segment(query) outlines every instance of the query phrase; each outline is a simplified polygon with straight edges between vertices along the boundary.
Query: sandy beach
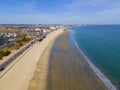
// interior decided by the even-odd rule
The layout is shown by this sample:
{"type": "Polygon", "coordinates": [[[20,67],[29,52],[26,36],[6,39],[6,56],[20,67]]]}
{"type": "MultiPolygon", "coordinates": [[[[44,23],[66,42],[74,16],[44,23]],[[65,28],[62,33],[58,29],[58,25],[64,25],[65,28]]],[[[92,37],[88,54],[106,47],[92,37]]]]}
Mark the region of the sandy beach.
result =
{"type": "Polygon", "coordinates": [[[76,55],[75,53],[69,45],[67,41],[68,39],[68,34],[69,33],[65,32],[57,38],[55,42],[51,42],[49,45],[49,47],[47,47],[40,60],[38,64],[33,77],[29,86],[29,89],[27,90],[107,90],[107,88],[105,86],[92,70],[88,64],[86,60],[85,61],[82,54],[79,55],[81,56],[76,55]]]}
{"type": "Polygon", "coordinates": [[[31,79],[32,79],[33,76],[38,63],[40,60],[41,62],[41,64],[42,62],[44,66],[44,63],[48,63],[43,61],[45,60],[41,61],[40,57],[44,54],[43,53],[50,44],[51,42],[55,42],[54,41],[57,37],[58,36],[62,33],[63,33],[63,29],[64,31],[63,27],[62,29],[60,29],[51,33],[41,42],[36,43],[31,50],[28,51],[30,52],[28,52],[13,66],[0,80],[0,90],[27,90],[31,79]]]}

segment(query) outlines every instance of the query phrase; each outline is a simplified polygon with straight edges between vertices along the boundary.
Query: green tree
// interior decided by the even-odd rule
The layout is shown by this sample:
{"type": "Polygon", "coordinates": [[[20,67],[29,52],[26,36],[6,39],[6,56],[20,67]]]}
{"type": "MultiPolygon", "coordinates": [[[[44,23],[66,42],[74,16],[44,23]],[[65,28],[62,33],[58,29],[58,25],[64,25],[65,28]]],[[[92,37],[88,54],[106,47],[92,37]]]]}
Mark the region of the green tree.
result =
{"type": "Polygon", "coordinates": [[[4,52],[4,56],[8,56],[11,52],[7,50],[7,51],[4,52]]]}
{"type": "Polygon", "coordinates": [[[19,46],[23,46],[23,43],[21,42],[19,42],[19,46]]]}
{"type": "Polygon", "coordinates": [[[4,51],[0,51],[0,59],[2,59],[4,55],[4,51]]]}

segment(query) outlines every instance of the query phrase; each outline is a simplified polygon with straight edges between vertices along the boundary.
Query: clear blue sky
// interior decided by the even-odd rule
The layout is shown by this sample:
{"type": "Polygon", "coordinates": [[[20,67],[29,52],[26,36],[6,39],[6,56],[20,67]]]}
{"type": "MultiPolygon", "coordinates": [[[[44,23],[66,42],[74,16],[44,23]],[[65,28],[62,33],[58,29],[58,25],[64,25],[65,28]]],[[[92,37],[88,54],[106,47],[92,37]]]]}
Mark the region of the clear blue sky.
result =
{"type": "Polygon", "coordinates": [[[61,23],[66,24],[82,24],[80,23],[89,24],[120,24],[120,0],[0,0],[0,23],[3,24],[25,24],[39,23],[42,24],[57,24],[61,23]]]}

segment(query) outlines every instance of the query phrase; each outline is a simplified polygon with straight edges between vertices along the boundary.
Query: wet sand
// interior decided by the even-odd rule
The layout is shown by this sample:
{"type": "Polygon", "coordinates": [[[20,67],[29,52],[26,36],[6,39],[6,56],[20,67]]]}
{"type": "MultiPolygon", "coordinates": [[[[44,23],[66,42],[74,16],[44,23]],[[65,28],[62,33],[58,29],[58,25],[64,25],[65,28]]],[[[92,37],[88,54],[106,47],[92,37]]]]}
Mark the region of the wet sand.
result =
{"type": "MultiPolygon", "coordinates": [[[[58,38],[55,43],[51,52],[51,53],[48,64],[49,63],[47,79],[47,84],[45,89],[43,90],[107,90],[107,88],[105,86],[92,70],[87,62],[83,57],[81,53],[76,52],[68,42],[68,32],[66,32],[58,38]]],[[[36,90],[38,90],[37,88],[36,90]]]]}

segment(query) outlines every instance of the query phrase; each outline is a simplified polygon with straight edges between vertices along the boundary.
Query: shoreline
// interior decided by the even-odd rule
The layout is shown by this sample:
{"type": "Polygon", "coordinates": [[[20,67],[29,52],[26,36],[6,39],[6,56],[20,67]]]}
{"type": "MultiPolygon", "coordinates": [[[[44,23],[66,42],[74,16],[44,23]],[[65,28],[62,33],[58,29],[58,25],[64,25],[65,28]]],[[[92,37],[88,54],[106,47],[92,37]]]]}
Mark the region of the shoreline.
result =
{"type": "Polygon", "coordinates": [[[88,63],[90,67],[93,71],[103,83],[107,88],[109,90],[118,90],[116,88],[111,82],[99,69],[91,62],[80,48],[74,38],[73,39],[75,44],[79,51],[83,56],[88,63]]]}
{"type": "Polygon", "coordinates": [[[36,43],[30,51],[29,51],[21,58],[20,59],[5,75],[0,79],[0,90],[27,90],[29,86],[30,81],[32,78],[34,74],[34,72],[36,68],[37,64],[40,59],[40,58],[47,47],[49,47],[49,42],[50,44],[53,39],[54,39],[60,34],[64,31],[64,28],[62,28],[57,30],[53,32],[52,32],[49,34],[48,34],[46,38],[41,42],[36,43]],[[17,80],[17,84],[16,82],[17,80]]]}
{"type": "Polygon", "coordinates": [[[71,90],[75,89],[78,90],[89,90],[87,89],[96,90],[107,90],[107,89],[104,84],[97,76],[92,70],[86,60],[82,59],[82,58],[77,56],[73,49],[72,49],[67,41],[68,40],[68,36],[69,35],[65,34],[59,37],[55,43],[51,53],[51,56],[49,60],[49,68],[47,85],[47,89],[45,90],[69,90],[71,87],[71,90]],[[94,84],[94,88],[93,86],[94,84]]]}

